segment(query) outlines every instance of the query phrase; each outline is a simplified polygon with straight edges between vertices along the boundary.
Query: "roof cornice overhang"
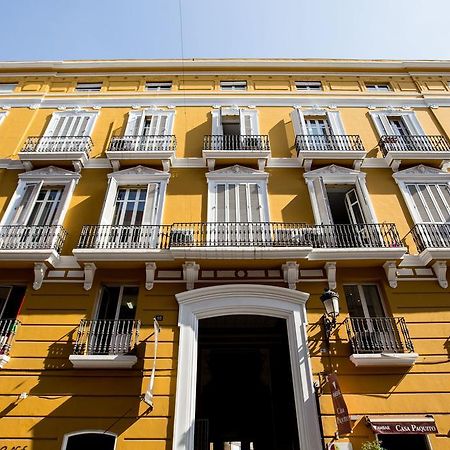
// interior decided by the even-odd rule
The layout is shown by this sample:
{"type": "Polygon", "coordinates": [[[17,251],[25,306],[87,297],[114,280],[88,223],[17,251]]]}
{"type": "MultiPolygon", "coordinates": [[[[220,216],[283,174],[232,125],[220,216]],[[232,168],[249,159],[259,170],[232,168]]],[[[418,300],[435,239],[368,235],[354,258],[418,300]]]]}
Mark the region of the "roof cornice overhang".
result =
{"type": "Polygon", "coordinates": [[[39,71],[96,70],[143,70],[177,69],[184,70],[231,69],[238,69],[247,68],[257,70],[290,70],[295,71],[312,70],[340,70],[413,71],[424,70],[428,71],[445,70],[450,70],[450,60],[367,60],[345,59],[209,59],[196,58],[192,59],[130,60],[125,59],[113,60],[22,61],[0,62],[0,70],[15,71],[39,71]]]}

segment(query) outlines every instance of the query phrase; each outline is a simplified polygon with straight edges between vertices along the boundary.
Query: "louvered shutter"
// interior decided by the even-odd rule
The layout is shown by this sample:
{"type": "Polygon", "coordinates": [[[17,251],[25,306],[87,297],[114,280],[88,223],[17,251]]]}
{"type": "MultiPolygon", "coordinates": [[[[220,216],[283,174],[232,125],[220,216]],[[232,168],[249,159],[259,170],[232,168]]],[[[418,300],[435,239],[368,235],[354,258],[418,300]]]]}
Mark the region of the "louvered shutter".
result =
{"type": "Polygon", "coordinates": [[[157,214],[158,203],[159,185],[158,183],[150,183],[147,187],[147,192],[145,206],[145,210],[143,218],[143,225],[155,225],[154,221],[156,220],[157,214]]]}
{"type": "Polygon", "coordinates": [[[315,194],[319,217],[319,220],[315,220],[320,224],[325,224],[325,225],[333,223],[331,212],[328,200],[328,196],[326,190],[325,185],[323,182],[322,178],[319,177],[314,179],[312,183],[314,188],[314,194],[315,194]]]}

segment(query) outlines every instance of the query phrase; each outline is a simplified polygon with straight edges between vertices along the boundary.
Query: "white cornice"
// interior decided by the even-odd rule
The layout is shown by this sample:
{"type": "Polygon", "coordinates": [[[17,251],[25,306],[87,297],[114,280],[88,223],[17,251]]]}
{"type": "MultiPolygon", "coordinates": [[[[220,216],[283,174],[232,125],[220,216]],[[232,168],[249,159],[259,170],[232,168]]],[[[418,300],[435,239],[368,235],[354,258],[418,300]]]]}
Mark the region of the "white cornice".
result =
{"type": "Polygon", "coordinates": [[[295,70],[304,69],[365,69],[418,71],[422,69],[431,69],[450,70],[450,60],[371,60],[347,59],[224,59],[191,58],[193,59],[115,60],[89,60],[45,61],[22,61],[0,62],[0,69],[9,70],[39,70],[54,71],[65,70],[96,69],[104,70],[113,69],[126,69],[130,70],[137,69],[193,69],[222,68],[285,69],[295,70]]]}

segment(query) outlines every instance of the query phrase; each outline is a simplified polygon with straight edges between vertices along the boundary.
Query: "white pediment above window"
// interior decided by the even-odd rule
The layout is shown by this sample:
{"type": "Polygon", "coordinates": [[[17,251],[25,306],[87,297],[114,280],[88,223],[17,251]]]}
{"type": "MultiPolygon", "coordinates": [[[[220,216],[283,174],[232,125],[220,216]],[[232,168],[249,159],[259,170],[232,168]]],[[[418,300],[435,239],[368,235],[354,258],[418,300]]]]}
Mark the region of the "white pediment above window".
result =
{"type": "Polygon", "coordinates": [[[65,183],[71,180],[80,180],[81,175],[78,173],[57,167],[53,166],[49,166],[47,167],[38,169],[20,174],[19,177],[20,180],[29,181],[39,181],[43,180],[46,182],[51,181],[52,183],[57,182],[65,183]]]}
{"type": "Polygon", "coordinates": [[[333,164],[331,165],[314,170],[305,173],[304,176],[306,180],[317,178],[322,178],[325,183],[330,183],[334,182],[343,183],[354,183],[358,179],[365,178],[365,174],[366,173],[333,164]]]}
{"type": "Polygon", "coordinates": [[[396,181],[409,182],[436,182],[434,181],[446,182],[450,181],[450,173],[439,169],[427,166],[421,164],[416,166],[409,168],[396,172],[393,176],[396,181]]]}
{"type": "Polygon", "coordinates": [[[227,167],[206,173],[207,179],[216,181],[221,180],[244,180],[242,179],[251,180],[267,180],[269,174],[265,172],[239,165],[235,165],[227,167]]]}
{"type": "Polygon", "coordinates": [[[108,179],[113,179],[119,184],[125,184],[129,183],[134,184],[143,184],[154,181],[166,181],[170,178],[170,174],[156,169],[140,165],[133,167],[108,174],[108,179]]]}

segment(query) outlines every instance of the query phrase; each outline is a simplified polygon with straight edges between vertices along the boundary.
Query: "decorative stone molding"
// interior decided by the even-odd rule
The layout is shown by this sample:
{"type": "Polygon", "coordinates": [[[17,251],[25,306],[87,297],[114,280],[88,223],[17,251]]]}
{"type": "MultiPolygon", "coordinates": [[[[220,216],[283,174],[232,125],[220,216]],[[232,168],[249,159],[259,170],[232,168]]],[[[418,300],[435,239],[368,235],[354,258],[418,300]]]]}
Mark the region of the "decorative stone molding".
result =
{"type": "Polygon", "coordinates": [[[293,261],[287,261],[286,263],[282,265],[282,268],[284,280],[288,285],[289,289],[296,289],[296,283],[298,282],[299,274],[299,265],[297,262],[293,261]]]}
{"type": "Polygon", "coordinates": [[[168,172],[170,171],[170,161],[169,159],[165,159],[161,161],[163,169],[163,171],[167,173],[168,172]]]}
{"type": "Polygon", "coordinates": [[[186,283],[186,287],[188,291],[194,289],[195,282],[197,282],[198,281],[200,266],[194,262],[192,261],[186,261],[186,263],[182,265],[183,269],[183,278],[186,283]]]}
{"type": "Polygon", "coordinates": [[[145,289],[150,290],[153,288],[154,284],[155,275],[156,269],[156,263],[154,262],[147,262],[145,263],[146,277],[145,289]]]}
{"type": "Polygon", "coordinates": [[[389,284],[391,288],[397,288],[398,283],[397,266],[395,261],[386,261],[383,265],[388,281],[389,284]]]}
{"type": "Polygon", "coordinates": [[[336,289],[337,285],[336,278],[336,262],[327,262],[324,267],[326,274],[328,282],[329,289],[333,290],[336,289]]]}
{"type": "Polygon", "coordinates": [[[46,273],[48,268],[46,264],[42,262],[36,262],[34,265],[34,278],[33,289],[36,290],[40,289],[46,273]]]}
{"type": "Polygon", "coordinates": [[[93,263],[85,263],[84,266],[84,289],[89,291],[92,287],[93,282],[96,269],[96,265],[93,263]]]}
{"type": "Polygon", "coordinates": [[[444,289],[448,288],[448,283],[446,275],[447,269],[447,265],[446,261],[436,261],[432,266],[432,268],[438,280],[439,286],[444,289]]]}

